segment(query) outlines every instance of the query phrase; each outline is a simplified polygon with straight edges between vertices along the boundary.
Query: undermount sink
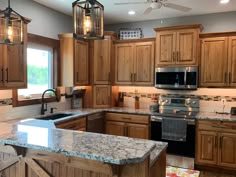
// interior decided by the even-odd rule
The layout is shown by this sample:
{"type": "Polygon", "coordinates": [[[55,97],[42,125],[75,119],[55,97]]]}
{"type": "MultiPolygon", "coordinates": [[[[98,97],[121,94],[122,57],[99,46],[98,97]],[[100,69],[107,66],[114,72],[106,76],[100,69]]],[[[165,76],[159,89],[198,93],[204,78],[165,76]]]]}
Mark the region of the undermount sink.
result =
{"type": "Polygon", "coordinates": [[[54,120],[66,117],[74,115],[70,113],[56,113],[58,114],[53,114],[41,117],[38,117],[34,119],[47,120],[54,120]]]}

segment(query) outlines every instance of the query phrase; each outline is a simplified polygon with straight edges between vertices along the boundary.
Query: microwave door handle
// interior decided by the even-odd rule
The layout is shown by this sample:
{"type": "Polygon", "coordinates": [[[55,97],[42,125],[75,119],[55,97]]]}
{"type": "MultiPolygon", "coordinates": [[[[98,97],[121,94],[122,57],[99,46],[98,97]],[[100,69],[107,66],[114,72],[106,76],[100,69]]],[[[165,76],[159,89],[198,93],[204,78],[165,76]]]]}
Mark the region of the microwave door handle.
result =
{"type": "Polygon", "coordinates": [[[187,80],[187,71],[185,69],[184,78],[184,85],[186,89],[186,85],[187,83],[186,84],[187,80]]]}

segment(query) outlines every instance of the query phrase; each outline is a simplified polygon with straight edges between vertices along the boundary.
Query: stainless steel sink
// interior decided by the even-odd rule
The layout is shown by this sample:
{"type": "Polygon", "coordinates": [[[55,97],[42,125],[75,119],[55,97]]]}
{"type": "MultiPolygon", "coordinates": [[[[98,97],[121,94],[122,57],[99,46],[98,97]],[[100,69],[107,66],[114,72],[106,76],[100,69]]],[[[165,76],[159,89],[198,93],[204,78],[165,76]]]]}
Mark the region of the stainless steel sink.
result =
{"type": "Polygon", "coordinates": [[[53,114],[41,117],[37,117],[34,119],[47,120],[54,120],[66,117],[74,115],[70,113],[56,113],[58,114],[53,114]]]}

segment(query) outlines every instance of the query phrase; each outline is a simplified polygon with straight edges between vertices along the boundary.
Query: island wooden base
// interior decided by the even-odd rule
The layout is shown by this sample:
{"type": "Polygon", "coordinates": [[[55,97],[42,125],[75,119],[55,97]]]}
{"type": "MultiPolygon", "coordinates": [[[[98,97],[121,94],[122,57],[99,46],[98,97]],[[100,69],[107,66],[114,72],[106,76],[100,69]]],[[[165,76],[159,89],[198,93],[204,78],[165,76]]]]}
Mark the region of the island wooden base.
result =
{"type": "Polygon", "coordinates": [[[166,153],[165,151],[161,154],[157,160],[150,165],[149,156],[144,162],[140,163],[122,165],[116,165],[93,160],[83,159],[84,158],[67,157],[69,156],[53,153],[49,153],[44,151],[34,150],[16,147],[8,146],[0,146],[0,176],[3,177],[165,177],[166,163],[166,153]]]}

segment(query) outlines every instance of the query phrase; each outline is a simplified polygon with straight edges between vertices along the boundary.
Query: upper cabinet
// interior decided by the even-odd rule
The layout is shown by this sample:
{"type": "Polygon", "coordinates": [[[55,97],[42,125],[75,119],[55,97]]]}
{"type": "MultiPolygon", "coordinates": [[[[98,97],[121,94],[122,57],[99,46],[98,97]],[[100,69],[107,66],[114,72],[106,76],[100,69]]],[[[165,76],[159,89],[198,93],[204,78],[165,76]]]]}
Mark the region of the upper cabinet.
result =
{"type": "Polygon", "coordinates": [[[61,68],[61,85],[63,86],[67,86],[67,87],[71,86],[88,85],[89,81],[89,50],[89,45],[87,42],[76,40],[73,39],[73,37],[72,33],[67,33],[69,34],[61,34],[59,35],[60,43],[60,48],[61,68]]]}
{"type": "Polygon", "coordinates": [[[205,37],[206,33],[202,35],[201,46],[201,80],[200,85],[204,87],[235,87],[236,85],[236,38],[235,36],[215,37],[205,37]]]}
{"type": "Polygon", "coordinates": [[[115,45],[115,84],[120,85],[153,85],[154,71],[154,39],[147,39],[144,41],[137,42],[138,40],[134,42],[130,41],[126,42],[117,41],[115,45]]]}
{"type": "Polygon", "coordinates": [[[27,24],[25,24],[24,29],[24,44],[22,45],[6,45],[0,44],[0,89],[6,89],[23,88],[27,88],[27,55],[26,51],[27,47],[27,24]]]}
{"type": "Polygon", "coordinates": [[[89,74],[88,76],[89,70],[89,46],[88,42],[86,42],[78,40],[74,40],[74,85],[88,85],[89,83],[89,74]]]}
{"type": "Polygon", "coordinates": [[[186,26],[179,26],[171,27],[157,28],[154,30],[158,33],[156,33],[156,50],[155,65],[156,67],[166,65],[172,66],[177,65],[197,65],[198,63],[199,41],[199,35],[201,27],[201,25],[188,25],[186,26]]]}

